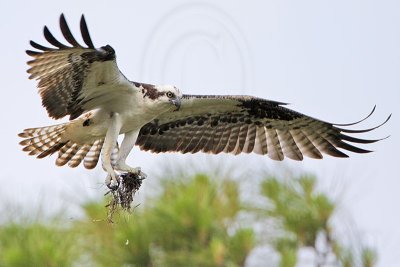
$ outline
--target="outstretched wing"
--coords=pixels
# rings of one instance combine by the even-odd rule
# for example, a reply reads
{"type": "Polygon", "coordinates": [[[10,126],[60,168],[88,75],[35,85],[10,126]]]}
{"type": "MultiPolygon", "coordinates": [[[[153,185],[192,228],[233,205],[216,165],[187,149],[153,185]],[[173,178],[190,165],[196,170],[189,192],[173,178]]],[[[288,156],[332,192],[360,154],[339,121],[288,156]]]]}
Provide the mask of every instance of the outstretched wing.
{"type": "Polygon", "coordinates": [[[84,16],[81,17],[80,26],[83,40],[88,47],[81,46],[73,36],[66,22],[64,15],[60,15],[60,25],[61,31],[65,39],[71,46],[64,45],[55,38],[45,25],[44,30],[44,38],[56,48],[46,47],[32,41],[30,43],[37,51],[26,50],[26,53],[35,59],[27,62],[30,67],[27,72],[31,74],[29,78],[38,80],[38,86],[40,95],[42,99],[42,104],[46,109],[50,117],[58,119],[68,115],[73,119],[79,116],[87,109],[96,107],[96,99],[108,93],[109,89],[118,81],[125,79],[118,69],[115,58],[115,50],[109,45],[96,49],[92,43],[84,16]]]}
{"type": "Polygon", "coordinates": [[[303,160],[303,155],[313,158],[323,158],[322,153],[328,154],[335,157],[349,157],[338,149],[342,149],[358,153],[371,152],[354,146],[348,143],[370,144],[379,140],[366,140],[353,137],[346,134],[369,132],[376,128],[361,130],[351,130],[338,127],[354,125],[353,124],[341,125],[321,121],[284,107],[282,103],[246,96],[212,96],[184,95],[182,99],[181,110],[166,113],[141,128],[136,144],[143,150],[148,150],[152,152],[171,152],[178,151],[184,153],[190,153],[203,152],[217,154],[222,152],[237,154],[254,152],[260,154],[266,154],[274,160],[283,160],[285,156],[295,160],[303,160]]]}

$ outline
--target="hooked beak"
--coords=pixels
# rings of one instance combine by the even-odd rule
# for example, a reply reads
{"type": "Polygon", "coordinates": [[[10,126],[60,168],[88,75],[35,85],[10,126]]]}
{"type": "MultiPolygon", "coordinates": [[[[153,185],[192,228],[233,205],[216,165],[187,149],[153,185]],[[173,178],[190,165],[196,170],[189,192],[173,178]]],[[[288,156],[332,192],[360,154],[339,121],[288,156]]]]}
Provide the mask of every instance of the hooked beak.
{"type": "Polygon", "coordinates": [[[181,99],[177,97],[178,98],[176,98],[172,100],[169,101],[174,105],[175,105],[176,109],[173,111],[179,111],[181,104],[181,99]]]}

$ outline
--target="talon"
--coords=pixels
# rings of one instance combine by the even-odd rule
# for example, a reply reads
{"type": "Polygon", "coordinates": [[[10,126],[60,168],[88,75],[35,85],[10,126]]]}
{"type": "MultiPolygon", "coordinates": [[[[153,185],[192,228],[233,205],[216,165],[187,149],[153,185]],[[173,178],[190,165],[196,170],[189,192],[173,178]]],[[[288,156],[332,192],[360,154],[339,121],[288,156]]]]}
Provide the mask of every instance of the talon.
{"type": "Polygon", "coordinates": [[[113,191],[116,191],[114,190],[118,189],[120,182],[119,184],[119,179],[117,179],[116,175],[108,174],[105,180],[105,183],[108,188],[113,191]]]}
{"type": "Polygon", "coordinates": [[[141,179],[146,179],[147,178],[147,174],[141,171],[139,171],[138,175],[139,175],[141,179]]]}

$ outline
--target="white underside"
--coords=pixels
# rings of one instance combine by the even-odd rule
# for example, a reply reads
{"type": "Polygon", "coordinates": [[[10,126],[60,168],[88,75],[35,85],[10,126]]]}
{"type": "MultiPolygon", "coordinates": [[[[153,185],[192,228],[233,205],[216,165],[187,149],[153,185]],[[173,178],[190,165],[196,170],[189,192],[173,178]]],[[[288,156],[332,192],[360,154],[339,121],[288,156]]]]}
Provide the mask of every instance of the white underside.
{"type": "Polygon", "coordinates": [[[108,180],[116,181],[116,171],[129,172],[138,172],[139,168],[132,168],[124,162],[135,144],[140,129],[146,124],[154,119],[161,114],[174,107],[169,104],[163,103],[144,97],[138,88],[124,78],[121,78],[116,84],[99,86],[88,96],[91,100],[84,108],[88,111],[76,119],[69,122],[62,137],[63,141],[72,141],[79,144],[90,144],[99,139],[105,138],[101,155],[102,157],[103,167],[108,173],[108,180]],[[125,134],[124,138],[117,157],[116,163],[112,166],[111,156],[120,134],[125,134]]]}

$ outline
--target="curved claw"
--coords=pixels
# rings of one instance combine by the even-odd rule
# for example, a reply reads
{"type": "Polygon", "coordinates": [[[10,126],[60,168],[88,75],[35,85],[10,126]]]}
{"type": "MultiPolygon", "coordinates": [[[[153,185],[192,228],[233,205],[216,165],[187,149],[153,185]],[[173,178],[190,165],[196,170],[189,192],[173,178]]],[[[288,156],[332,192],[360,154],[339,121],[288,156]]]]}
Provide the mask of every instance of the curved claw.
{"type": "Polygon", "coordinates": [[[146,179],[147,178],[147,174],[141,171],[140,172],[139,170],[138,175],[141,179],[146,179]]]}
{"type": "Polygon", "coordinates": [[[113,191],[117,190],[119,186],[120,182],[118,181],[120,180],[115,177],[111,177],[113,176],[110,174],[108,174],[105,180],[105,183],[108,188],[113,191]]]}

